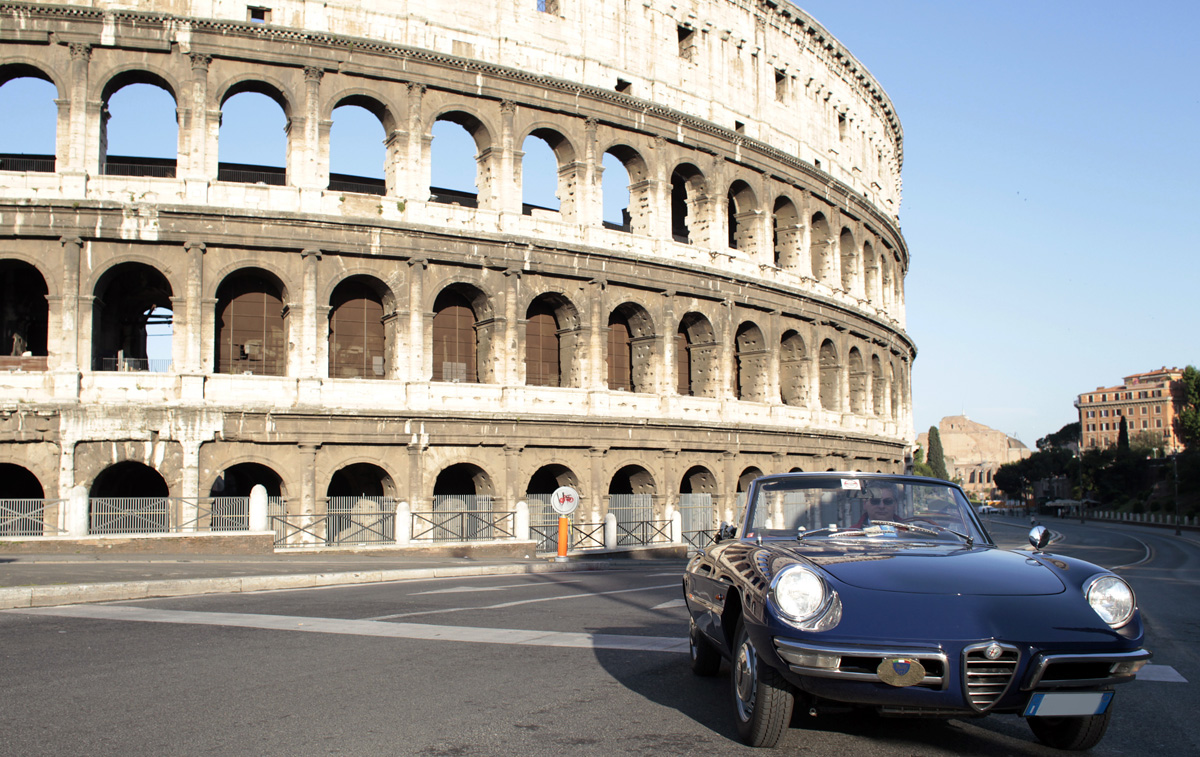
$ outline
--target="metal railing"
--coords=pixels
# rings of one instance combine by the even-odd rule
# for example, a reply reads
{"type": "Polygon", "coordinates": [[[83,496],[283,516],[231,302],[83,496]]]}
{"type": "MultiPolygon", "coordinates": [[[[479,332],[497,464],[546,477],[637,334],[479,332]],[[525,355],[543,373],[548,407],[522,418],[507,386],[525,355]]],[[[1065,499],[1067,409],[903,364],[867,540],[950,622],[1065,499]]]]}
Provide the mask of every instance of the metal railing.
{"type": "Polygon", "coordinates": [[[640,546],[655,543],[670,542],[670,521],[656,519],[654,512],[654,496],[649,494],[610,494],[609,499],[609,512],[615,516],[617,529],[617,546],[640,546]]]}
{"type": "Polygon", "coordinates": [[[174,498],[170,497],[126,498],[94,497],[89,499],[89,535],[132,535],[162,533],[209,533],[249,530],[249,497],[174,498]]]}
{"type": "Polygon", "coordinates": [[[123,358],[109,357],[102,357],[97,360],[97,370],[102,371],[166,373],[171,371],[172,359],[123,358]]]}
{"type": "Polygon", "coordinates": [[[104,157],[102,164],[102,174],[107,175],[138,177],[176,178],[176,159],[167,159],[109,155],[104,157]]]}
{"type": "Polygon", "coordinates": [[[327,502],[327,544],[340,544],[393,543],[395,539],[396,502],[391,498],[381,497],[330,497],[327,502]]]}
{"type": "Polygon", "coordinates": [[[54,155],[16,154],[7,154],[0,154],[0,170],[9,171],[46,172],[53,173],[56,169],[56,160],[54,155]]]}
{"type": "Polygon", "coordinates": [[[51,509],[51,520],[57,520],[57,508],[67,501],[55,499],[51,500],[23,498],[19,499],[0,499],[0,535],[9,537],[58,535],[66,533],[56,525],[47,522],[47,510],[51,509]]]}
{"type": "Polygon", "coordinates": [[[605,549],[604,536],[604,522],[599,523],[572,523],[569,532],[570,541],[569,548],[578,549],[605,549]]]}
{"type": "Polygon", "coordinates": [[[432,511],[412,512],[412,523],[411,538],[415,541],[425,540],[440,541],[478,541],[502,538],[515,538],[515,513],[508,511],[495,511],[493,498],[489,495],[433,495],[432,511]]]}
{"type": "Polygon", "coordinates": [[[281,167],[259,166],[243,164],[219,163],[217,181],[238,183],[261,184],[279,186],[285,186],[287,182],[286,168],[281,167]]]}
{"type": "Polygon", "coordinates": [[[377,195],[381,196],[386,194],[386,183],[384,179],[330,173],[329,191],[357,193],[377,195]]]}
{"type": "Polygon", "coordinates": [[[690,551],[700,551],[711,543],[716,530],[717,518],[713,495],[708,493],[679,494],[679,507],[682,529],[681,537],[690,551]]]}

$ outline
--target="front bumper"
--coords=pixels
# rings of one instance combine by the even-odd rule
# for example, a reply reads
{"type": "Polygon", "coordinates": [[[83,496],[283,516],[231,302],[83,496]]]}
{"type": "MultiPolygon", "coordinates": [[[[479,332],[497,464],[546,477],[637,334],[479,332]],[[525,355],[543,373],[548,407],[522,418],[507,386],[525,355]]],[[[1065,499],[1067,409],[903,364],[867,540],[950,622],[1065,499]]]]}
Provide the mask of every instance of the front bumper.
{"type": "Polygon", "coordinates": [[[1065,653],[1046,651],[1033,647],[988,640],[953,646],[860,645],[815,644],[777,635],[771,639],[784,676],[804,692],[835,701],[875,706],[893,714],[948,714],[979,715],[1000,711],[1009,712],[1022,710],[1033,693],[1050,690],[1098,690],[1131,680],[1152,655],[1145,650],[1103,652],[1091,651],[1065,653]],[[924,676],[903,686],[885,683],[879,672],[884,664],[893,660],[916,661],[925,671],[924,676]]]}

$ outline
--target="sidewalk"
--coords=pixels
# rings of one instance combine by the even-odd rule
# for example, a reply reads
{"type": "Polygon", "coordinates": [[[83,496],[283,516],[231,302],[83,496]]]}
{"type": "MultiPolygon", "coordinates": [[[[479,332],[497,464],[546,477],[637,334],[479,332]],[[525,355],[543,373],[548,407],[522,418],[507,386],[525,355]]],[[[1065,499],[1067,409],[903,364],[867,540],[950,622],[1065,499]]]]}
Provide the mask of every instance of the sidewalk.
{"type": "MultiPolygon", "coordinates": [[[[565,563],[548,558],[487,558],[431,557],[356,553],[317,552],[311,553],[234,556],[160,555],[124,555],[0,554],[0,609],[149,598],[356,584],[427,578],[542,573],[631,567],[642,561],[626,559],[610,560],[611,555],[573,556],[565,563]]],[[[682,560],[669,560],[679,564],[682,573],[682,560]]]]}

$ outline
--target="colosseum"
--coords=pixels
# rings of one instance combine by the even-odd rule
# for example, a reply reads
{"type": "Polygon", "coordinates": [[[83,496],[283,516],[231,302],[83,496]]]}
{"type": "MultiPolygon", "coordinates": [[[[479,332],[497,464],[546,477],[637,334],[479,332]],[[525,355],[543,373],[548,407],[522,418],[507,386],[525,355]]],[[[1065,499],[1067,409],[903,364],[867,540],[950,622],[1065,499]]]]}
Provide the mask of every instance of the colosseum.
{"type": "MultiPolygon", "coordinates": [[[[67,498],[85,490],[92,533],[244,528],[243,515],[221,516],[216,504],[263,487],[288,543],[344,543],[396,536],[468,539],[512,534],[510,514],[527,507],[534,527],[550,522],[549,493],[564,485],[579,491],[581,525],[620,511],[621,523],[651,523],[686,510],[693,534],[730,515],[750,478],[790,470],[902,471],[912,430],[910,376],[916,347],[905,331],[904,281],[910,258],[898,224],[903,149],[901,125],[881,84],[816,19],[778,0],[521,0],[448,6],[429,0],[250,0],[94,0],[69,4],[0,3],[0,86],[29,79],[53,113],[53,155],[0,144],[0,488],[7,534],[68,534],[67,498]],[[109,155],[110,102],[131,86],[149,87],[174,101],[175,156],[109,155]],[[279,166],[223,160],[230,100],[265,95],[286,125],[279,166]],[[337,172],[338,118],[359,109],[377,121],[383,142],[374,176],[337,172]],[[413,519],[364,536],[346,535],[345,514],[364,504],[413,519]],[[120,523],[104,526],[101,504],[119,500],[176,503],[120,523]],[[464,158],[474,177],[465,188],[435,186],[439,162],[464,158]],[[155,327],[169,333],[169,348],[156,357],[147,347],[155,327]],[[554,159],[538,176],[527,157],[537,147],[554,159]],[[466,151],[439,149],[443,135],[465,134],[466,151]],[[552,202],[529,202],[535,181],[551,188],[552,202]],[[452,529],[433,513],[476,514],[452,529]]],[[[25,109],[6,108],[0,119],[24,119],[25,109]]]]}

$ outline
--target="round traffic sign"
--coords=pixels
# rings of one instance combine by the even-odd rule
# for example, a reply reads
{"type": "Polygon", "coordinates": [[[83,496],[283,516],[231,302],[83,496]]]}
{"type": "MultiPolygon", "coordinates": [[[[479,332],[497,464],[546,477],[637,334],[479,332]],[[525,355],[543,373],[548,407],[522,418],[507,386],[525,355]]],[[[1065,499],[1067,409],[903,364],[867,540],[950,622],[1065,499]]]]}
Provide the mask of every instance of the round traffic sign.
{"type": "Polygon", "coordinates": [[[579,496],[576,490],[571,487],[563,486],[555,490],[551,496],[552,498],[551,504],[554,510],[561,515],[568,515],[574,512],[578,506],[579,502],[579,496]]]}

